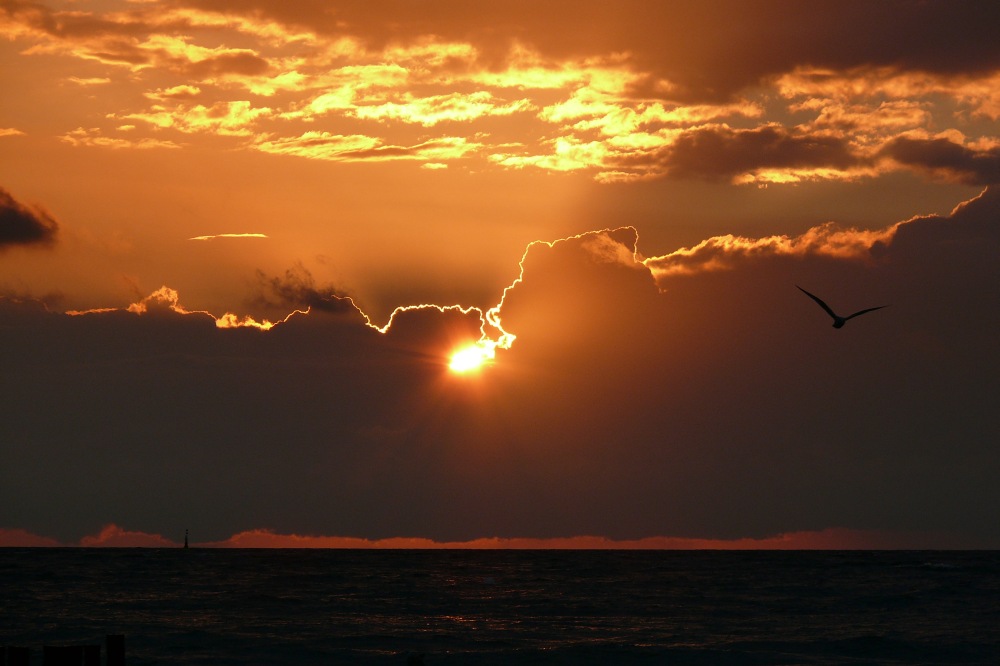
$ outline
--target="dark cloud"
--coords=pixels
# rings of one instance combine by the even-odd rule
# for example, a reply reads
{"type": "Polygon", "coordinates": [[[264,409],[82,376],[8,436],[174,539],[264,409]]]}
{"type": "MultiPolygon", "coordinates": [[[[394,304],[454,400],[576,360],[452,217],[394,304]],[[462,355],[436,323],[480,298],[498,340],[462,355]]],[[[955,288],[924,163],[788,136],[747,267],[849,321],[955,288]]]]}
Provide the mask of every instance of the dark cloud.
{"type": "Polygon", "coordinates": [[[670,96],[682,101],[724,100],[768,77],[789,71],[798,65],[825,68],[891,67],[943,74],[980,73],[1000,68],[1000,46],[992,33],[997,11],[989,0],[954,3],[941,0],[896,0],[889,2],[823,0],[801,5],[774,0],[751,2],[730,0],[696,3],[677,1],[650,3],[645,0],[549,2],[543,6],[522,0],[507,0],[480,6],[454,0],[413,3],[401,0],[373,5],[350,3],[333,6],[317,0],[291,3],[275,0],[178,0],[176,4],[226,12],[249,13],[326,34],[359,36],[372,48],[433,34],[444,40],[472,40],[480,50],[480,58],[490,66],[501,68],[513,42],[528,44],[550,57],[586,57],[598,53],[632,53],[642,69],[677,84],[670,96]]]}
{"type": "Polygon", "coordinates": [[[711,179],[728,178],[760,169],[807,168],[832,168],[844,170],[856,165],[859,161],[852,153],[846,140],[837,137],[825,136],[799,135],[779,126],[765,126],[746,130],[723,127],[713,127],[693,130],[680,135],[667,151],[663,164],[672,177],[695,177],[711,179]]]}
{"type": "MultiPolygon", "coordinates": [[[[590,349],[607,347],[593,344],[592,335],[607,335],[609,344],[623,327],[628,328],[634,324],[626,307],[631,303],[614,296],[619,293],[640,301],[639,310],[655,309],[657,290],[650,272],[633,258],[638,235],[633,228],[622,228],[613,231],[594,233],[553,243],[536,243],[529,248],[522,262],[522,281],[506,292],[500,310],[504,329],[519,335],[516,351],[538,347],[557,357],[579,358],[578,354],[591,355],[590,349]]],[[[592,361],[599,364],[603,358],[620,359],[619,354],[605,351],[592,361]]]]}
{"type": "Polygon", "coordinates": [[[944,138],[934,139],[914,139],[906,137],[899,137],[890,141],[880,152],[882,156],[888,157],[905,166],[939,177],[969,185],[988,185],[1000,183],[1000,147],[994,147],[984,150],[977,150],[966,147],[944,138]]]}
{"type": "Polygon", "coordinates": [[[482,312],[474,308],[466,309],[457,306],[445,307],[426,305],[398,309],[393,313],[389,327],[386,332],[387,340],[395,346],[416,351],[437,359],[442,363],[446,363],[450,354],[457,348],[475,342],[481,337],[482,312]]]}
{"type": "Polygon", "coordinates": [[[192,63],[186,67],[186,71],[192,76],[198,78],[208,78],[225,74],[236,74],[248,76],[260,75],[266,73],[269,68],[268,61],[252,53],[246,52],[244,53],[230,53],[208,58],[192,63]]]}
{"type": "MultiPolygon", "coordinates": [[[[443,139],[425,141],[412,146],[398,146],[394,145],[378,146],[366,149],[342,151],[338,156],[344,159],[365,160],[394,159],[422,158],[424,152],[428,150],[453,147],[454,141],[443,139]]],[[[315,146],[321,142],[314,142],[315,146]]]]}
{"type": "Polygon", "coordinates": [[[682,133],[672,142],[643,153],[639,152],[629,156],[608,158],[605,168],[625,171],[661,174],[675,179],[696,178],[707,180],[726,180],[764,170],[803,169],[832,169],[845,171],[865,164],[869,161],[855,154],[847,138],[821,134],[802,133],[776,125],[765,125],[752,129],[735,129],[722,125],[696,128],[682,133]]]}
{"type": "MultiPolygon", "coordinates": [[[[592,57],[595,53],[631,53],[640,68],[675,84],[669,96],[679,101],[718,101],[732,98],[748,87],[800,65],[841,70],[886,67],[948,75],[984,73],[1000,68],[1000,48],[991,30],[997,14],[992,1],[896,0],[885,2],[818,0],[803,6],[775,0],[752,2],[721,0],[691,4],[680,0],[651,4],[645,0],[550,2],[542,7],[524,0],[507,0],[481,6],[455,0],[438,0],[416,4],[398,0],[371,5],[363,3],[330,3],[314,0],[290,3],[279,0],[173,0],[169,4],[275,21],[291,27],[313,30],[325,37],[355,36],[372,50],[433,35],[442,40],[474,41],[484,65],[502,69],[514,43],[525,44],[552,58],[592,57]]],[[[81,12],[55,12],[41,3],[7,1],[0,9],[24,23],[66,41],[97,38],[126,40],[150,34],[155,28],[136,11],[123,20],[108,20],[81,12]]],[[[137,64],[146,58],[126,43],[100,57],[137,64]]],[[[210,65],[228,72],[259,73],[262,63],[247,57],[240,63],[210,65]]],[[[180,18],[169,29],[187,33],[193,28],[180,18]]]]}
{"type": "Polygon", "coordinates": [[[4,189],[0,187],[0,250],[9,247],[19,245],[32,245],[45,246],[54,243],[58,230],[58,224],[47,212],[37,207],[30,207],[15,200],[13,196],[4,189]]]}
{"type": "Polygon", "coordinates": [[[261,271],[257,271],[258,293],[253,303],[273,309],[282,309],[286,312],[291,309],[307,309],[330,313],[361,315],[353,300],[345,293],[332,285],[323,287],[317,286],[311,273],[303,265],[299,264],[285,272],[283,276],[269,276],[261,271]]]}
{"type": "Polygon", "coordinates": [[[58,38],[70,41],[95,37],[121,38],[122,40],[148,33],[150,29],[149,25],[133,16],[126,20],[109,20],[88,12],[62,12],[53,10],[44,3],[13,0],[3,0],[0,4],[0,11],[19,22],[58,38]]]}
{"type": "Polygon", "coordinates": [[[995,8],[989,2],[978,1],[956,5],[940,1],[902,0],[880,3],[822,1],[808,5],[792,5],[779,1],[744,3],[735,1],[703,4],[681,14],[678,22],[688,34],[679,45],[660,48],[661,57],[668,52],[683,66],[668,66],[668,74],[681,73],[679,79],[694,96],[729,96],[752,84],[800,65],[841,70],[868,67],[887,67],[947,74],[990,71],[1000,66],[1000,49],[987,38],[985,25],[995,20],[995,8]],[[692,58],[684,60],[684,53],[690,51],[692,58]]]}
{"type": "MultiPolygon", "coordinates": [[[[397,311],[387,333],[379,333],[359,317],[296,315],[269,331],[217,328],[211,317],[159,306],[141,314],[119,311],[72,317],[7,301],[0,303],[0,525],[72,541],[112,521],[151,533],[176,534],[186,528],[208,540],[263,526],[284,533],[461,540],[493,535],[535,537],[598,534],[620,539],[656,535],[714,538],[752,537],[829,528],[957,533],[994,547],[1000,542],[999,438],[994,397],[1000,389],[995,333],[1000,323],[998,194],[990,190],[944,217],[919,217],[880,237],[864,259],[819,252],[743,252],[736,245],[725,263],[697,262],[690,272],[658,276],[635,258],[636,232],[628,227],[528,247],[520,278],[505,292],[498,316],[516,342],[479,375],[455,376],[446,369],[452,345],[478,335],[479,311],[427,306],[397,311]],[[800,284],[844,311],[890,303],[839,330],[795,285],[800,284]]],[[[274,281],[274,291],[302,304],[322,289],[295,275],[274,281]]]]}
{"type": "Polygon", "coordinates": [[[708,126],[684,132],[672,143],[648,152],[610,160],[606,167],[626,171],[655,173],[674,178],[699,178],[709,180],[730,179],[764,170],[829,169],[848,172],[853,168],[864,168],[887,160],[903,168],[918,172],[929,178],[973,186],[991,185],[1000,182],[1000,148],[994,146],[982,149],[970,148],[946,139],[916,139],[904,136],[889,140],[872,156],[857,154],[847,136],[802,133],[776,125],[766,125],[753,129],[735,129],[725,126],[708,126]]]}

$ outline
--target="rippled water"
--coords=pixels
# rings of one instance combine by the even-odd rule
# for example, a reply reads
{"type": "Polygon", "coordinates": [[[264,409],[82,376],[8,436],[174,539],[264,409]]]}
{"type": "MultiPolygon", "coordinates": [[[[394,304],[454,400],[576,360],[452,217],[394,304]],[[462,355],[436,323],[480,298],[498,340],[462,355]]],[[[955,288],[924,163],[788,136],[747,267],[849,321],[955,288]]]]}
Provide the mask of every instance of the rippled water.
{"type": "Polygon", "coordinates": [[[1000,664],[1000,552],[429,551],[99,549],[0,549],[0,644],[31,646],[33,663],[41,664],[42,645],[101,643],[106,634],[126,634],[127,664],[408,664],[476,664],[1000,664]]]}

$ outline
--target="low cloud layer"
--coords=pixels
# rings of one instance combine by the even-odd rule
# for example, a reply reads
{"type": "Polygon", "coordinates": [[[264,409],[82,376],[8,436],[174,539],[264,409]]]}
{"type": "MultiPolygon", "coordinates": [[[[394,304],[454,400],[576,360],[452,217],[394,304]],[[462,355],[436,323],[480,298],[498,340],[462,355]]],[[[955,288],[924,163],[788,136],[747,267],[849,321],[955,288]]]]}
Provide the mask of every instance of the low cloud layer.
{"type": "Polygon", "coordinates": [[[0,302],[0,347],[5,371],[0,379],[0,526],[74,542],[112,522],[155,535],[177,535],[189,528],[205,542],[263,529],[286,535],[341,535],[374,541],[402,537],[461,543],[486,537],[544,539],[594,534],[625,541],[661,536],[730,541],[836,528],[899,534],[945,534],[966,544],[1000,546],[998,423],[992,399],[1000,389],[995,340],[1000,318],[996,256],[1000,241],[1000,194],[991,188],[945,217],[917,217],[880,230],[819,228],[797,238],[717,239],[662,257],[639,258],[643,239],[630,227],[530,245],[491,315],[474,308],[400,308],[380,331],[356,307],[323,307],[347,302],[301,273],[262,281],[274,299],[313,307],[269,328],[219,325],[220,318],[183,309],[183,296],[166,290],[134,307],[69,316],[25,300],[0,302]],[[501,329],[517,337],[482,371],[459,375],[447,370],[451,352],[501,329]],[[840,329],[794,285],[808,289],[842,312],[891,304],[840,329]]]}
{"type": "MultiPolygon", "coordinates": [[[[399,537],[375,540],[353,537],[282,534],[265,528],[237,533],[224,540],[209,542],[190,541],[189,546],[199,548],[286,548],[309,549],[549,549],[707,550],[767,550],[912,549],[941,548],[943,544],[958,548],[968,545],[942,534],[899,534],[868,530],[829,529],[816,532],[797,532],[756,539],[692,539],[673,537],[651,537],[629,540],[616,540],[595,536],[582,536],[563,538],[485,538],[466,541],[437,541],[425,538],[399,537]]],[[[110,523],[94,535],[88,535],[73,543],[64,543],[21,530],[0,530],[0,547],[77,547],[178,548],[183,543],[160,535],[128,530],[110,523]]]]}

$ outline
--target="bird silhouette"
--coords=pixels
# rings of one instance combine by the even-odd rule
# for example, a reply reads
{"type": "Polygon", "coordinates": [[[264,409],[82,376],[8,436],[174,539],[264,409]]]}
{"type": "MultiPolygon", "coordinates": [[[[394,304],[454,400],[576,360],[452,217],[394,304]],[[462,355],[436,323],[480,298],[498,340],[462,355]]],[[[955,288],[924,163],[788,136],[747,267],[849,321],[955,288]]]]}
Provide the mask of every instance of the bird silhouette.
{"type": "Polygon", "coordinates": [[[861,310],[854,313],[846,317],[842,317],[838,315],[821,299],[797,285],[799,289],[813,300],[829,314],[834,319],[833,327],[838,329],[843,327],[847,321],[857,316],[883,308],[888,306],[878,306],[861,310]]]}

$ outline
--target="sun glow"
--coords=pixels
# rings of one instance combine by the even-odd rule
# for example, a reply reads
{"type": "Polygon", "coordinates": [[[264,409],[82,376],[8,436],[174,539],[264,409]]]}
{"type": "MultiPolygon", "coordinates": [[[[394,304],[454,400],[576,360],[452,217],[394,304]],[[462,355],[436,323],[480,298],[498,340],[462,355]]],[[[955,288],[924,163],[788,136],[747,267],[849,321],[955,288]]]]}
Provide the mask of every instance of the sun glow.
{"type": "Polygon", "coordinates": [[[495,352],[492,345],[483,345],[479,343],[475,343],[461,348],[454,352],[449,363],[449,368],[452,372],[459,373],[467,373],[478,369],[491,361],[495,356],[495,352]]]}

